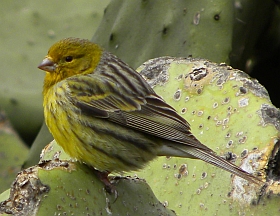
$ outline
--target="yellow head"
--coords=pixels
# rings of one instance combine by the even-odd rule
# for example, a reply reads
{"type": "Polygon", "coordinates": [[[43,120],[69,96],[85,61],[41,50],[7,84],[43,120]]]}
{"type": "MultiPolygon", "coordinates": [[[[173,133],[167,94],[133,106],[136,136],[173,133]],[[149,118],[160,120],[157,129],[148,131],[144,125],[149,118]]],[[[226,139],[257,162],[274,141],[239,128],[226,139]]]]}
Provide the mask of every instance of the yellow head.
{"type": "Polygon", "coordinates": [[[47,72],[44,83],[44,91],[48,90],[52,86],[58,82],[68,77],[78,74],[83,74],[92,73],[98,64],[100,60],[102,53],[102,48],[88,40],[76,38],[67,38],[59,41],[50,47],[48,54],[38,67],[38,68],[43,70],[47,72]]]}

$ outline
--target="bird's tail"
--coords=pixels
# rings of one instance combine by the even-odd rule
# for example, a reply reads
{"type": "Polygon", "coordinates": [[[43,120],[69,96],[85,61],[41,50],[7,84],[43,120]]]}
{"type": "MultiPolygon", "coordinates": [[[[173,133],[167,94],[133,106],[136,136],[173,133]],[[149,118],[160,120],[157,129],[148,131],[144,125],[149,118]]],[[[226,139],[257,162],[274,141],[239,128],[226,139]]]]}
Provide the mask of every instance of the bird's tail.
{"type": "Polygon", "coordinates": [[[173,154],[169,156],[185,157],[199,159],[215,166],[225,170],[251,182],[258,184],[262,184],[263,182],[252,174],[250,174],[237,166],[217,155],[213,152],[209,150],[196,148],[192,146],[182,145],[184,146],[176,145],[177,146],[172,145],[172,147],[171,146],[167,147],[169,148],[168,152],[173,154]],[[169,150],[172,148],[174,150],[169,150]]]}

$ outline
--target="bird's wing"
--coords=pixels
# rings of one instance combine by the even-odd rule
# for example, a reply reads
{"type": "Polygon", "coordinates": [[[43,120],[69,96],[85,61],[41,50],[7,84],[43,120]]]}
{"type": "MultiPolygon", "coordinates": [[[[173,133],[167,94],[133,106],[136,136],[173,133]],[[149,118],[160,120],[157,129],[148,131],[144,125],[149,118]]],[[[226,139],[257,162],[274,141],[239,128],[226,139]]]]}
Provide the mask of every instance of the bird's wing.
{"type": "Polygon", "coordinates": [[[91,74],[90,76],[75,76],[67,79],[67,87],[70,93],[71,102],[86,115],[93,116],[99,118],[105,118],[120,125],[168,140],[177,142],[209,151],[211,151],[209,148],[203,145],[191,134],[189,125],[185,119],[178,115],[176,111],[151,90],[144,88],[142,92],[143,94],[139,96],[139,93],[125,91],[122,87],[120,83],[113,82],[105,77],[100,75],[95,75],[91,74]],[[144,89],[147,93],[143,93],[144,89]]]}

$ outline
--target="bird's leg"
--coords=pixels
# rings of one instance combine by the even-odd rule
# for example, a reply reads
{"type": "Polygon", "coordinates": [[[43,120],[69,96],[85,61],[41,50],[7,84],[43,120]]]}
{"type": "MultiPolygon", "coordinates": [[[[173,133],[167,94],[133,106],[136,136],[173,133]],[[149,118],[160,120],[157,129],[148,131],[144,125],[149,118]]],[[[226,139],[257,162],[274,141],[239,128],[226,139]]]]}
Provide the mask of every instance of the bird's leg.
{"type": "Polygon", "coordinates": [[[107,171],[103,171],[103,172],[97,170],[93,168],[93,170],[95,174],[98,178],[101,182],[102,181],[105,186],[105,189],[107,193],[112,194],[114,193],[116,196],[117,192],[115,186],[112,184],[108,178],[108,175],[111,173],[107,171]]]}

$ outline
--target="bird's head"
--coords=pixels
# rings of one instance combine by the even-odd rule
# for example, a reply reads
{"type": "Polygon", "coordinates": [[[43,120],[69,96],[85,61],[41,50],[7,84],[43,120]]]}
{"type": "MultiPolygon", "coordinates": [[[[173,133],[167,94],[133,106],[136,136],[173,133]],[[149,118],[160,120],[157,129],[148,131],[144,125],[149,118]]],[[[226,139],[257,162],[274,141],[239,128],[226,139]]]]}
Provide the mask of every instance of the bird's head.
{"type": "Polygon", "coordinates": [[[98,64],[100,60],[102,53],[102,49],[98,45],[93,43],[88,40],[76,38],[67,38],[59,41],[50,47],[47,55],[39,65],[38,68],[47,72],[46,74],[44,87],[48,88],[66,78],[79,74],[85,74],[92,73],[98,64]]]}

